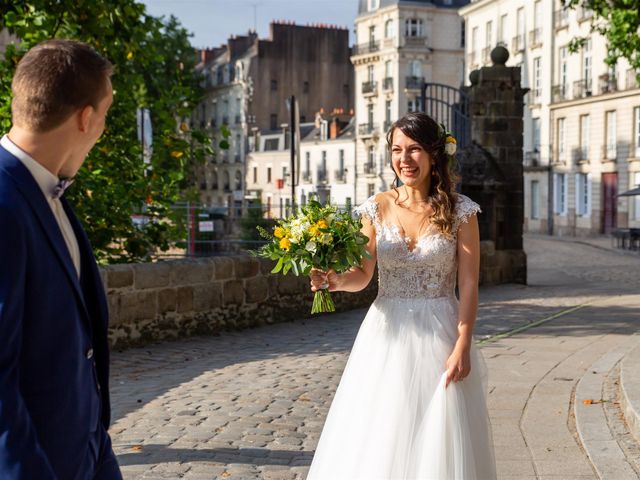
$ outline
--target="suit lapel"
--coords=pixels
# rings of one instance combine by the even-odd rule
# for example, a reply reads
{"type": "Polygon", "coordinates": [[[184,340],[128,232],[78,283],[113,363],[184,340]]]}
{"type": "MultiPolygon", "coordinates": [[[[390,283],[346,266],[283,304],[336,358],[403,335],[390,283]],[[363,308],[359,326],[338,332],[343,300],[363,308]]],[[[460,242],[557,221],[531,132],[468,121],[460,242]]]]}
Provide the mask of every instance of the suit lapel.
{"type": "Polygon", "coordinates": [[[75,293],[78,301],[86,317],[88,318],[87,311],[76,271],[67,247],[57,222],[51,209],[40,188],[31,174],[21,161],[0,146],[0,169],[4,170],[14,181],[28,204],[31,208],[42,227],[75,293]]]}

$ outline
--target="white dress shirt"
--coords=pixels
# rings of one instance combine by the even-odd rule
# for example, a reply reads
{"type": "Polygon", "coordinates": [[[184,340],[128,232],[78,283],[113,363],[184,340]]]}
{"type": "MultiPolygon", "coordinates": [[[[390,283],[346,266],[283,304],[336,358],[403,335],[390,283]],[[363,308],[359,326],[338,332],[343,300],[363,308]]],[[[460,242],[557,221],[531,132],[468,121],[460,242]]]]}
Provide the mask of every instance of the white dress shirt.
{"type": "Polygon", "coordinates": [[[78,243],[72,227],[61,203],[59,199],[53,197],[54,190],[60,180],[52,173],[13,143],[5,134],[0,140],[0,145],[20,160],[29,171],[37,183],[49,205],[57,222],[68,249],[68,251],[78,276],[80,276],[80,255],[78,243]]]}

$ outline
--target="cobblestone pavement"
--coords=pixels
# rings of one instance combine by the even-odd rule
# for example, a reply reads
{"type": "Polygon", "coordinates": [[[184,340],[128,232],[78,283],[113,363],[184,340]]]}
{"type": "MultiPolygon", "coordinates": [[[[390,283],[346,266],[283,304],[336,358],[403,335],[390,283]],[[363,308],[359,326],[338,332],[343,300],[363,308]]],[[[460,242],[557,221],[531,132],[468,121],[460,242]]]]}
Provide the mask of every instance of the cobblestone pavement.
{"type": "MultiPolygon", "coordinates": [[[[113,444],[126,479],[302,479],[306,475],[325,417],[365,310],[357,310],[343,314],[324,316],[217,336],[194,338],[112,353],[113,444]]],[[[588,245],[530,235],[525,242],[529,261],[529,286],[509,285],[482,289],[477,328],[478,338],[487,341],[481,348],[490,369],[490,411],[494,432],[500,480],[536,478],[575,479],[596,478],[574,435],[569,408],[575,383],[594,359],[638,328],[640,301],[640,258],[588,245]],[[524,330],[512,336],[499,337],[518,328],[524,330]]]]}

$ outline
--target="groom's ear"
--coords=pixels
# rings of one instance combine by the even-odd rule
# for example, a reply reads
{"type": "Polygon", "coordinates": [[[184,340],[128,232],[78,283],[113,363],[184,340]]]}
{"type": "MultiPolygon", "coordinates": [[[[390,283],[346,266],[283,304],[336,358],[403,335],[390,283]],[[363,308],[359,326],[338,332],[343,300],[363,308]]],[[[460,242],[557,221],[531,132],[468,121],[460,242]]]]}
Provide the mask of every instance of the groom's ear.
{"type": "Polygon", "coordinates": [[[81,132],[85,133],[88,131],[91,120],[95,112],[94,108],[90,105],[88,105],[77,111],[76,115],[77,119],[78,128],[81,132]]]}

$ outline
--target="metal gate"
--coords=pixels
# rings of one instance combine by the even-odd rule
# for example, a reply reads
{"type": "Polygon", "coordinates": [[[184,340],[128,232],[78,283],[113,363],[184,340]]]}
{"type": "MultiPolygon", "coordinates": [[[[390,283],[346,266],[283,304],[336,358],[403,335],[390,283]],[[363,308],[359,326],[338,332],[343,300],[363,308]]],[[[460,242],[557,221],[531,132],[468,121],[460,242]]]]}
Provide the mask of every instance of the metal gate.
{"type": "Polygon", "coordinates": [[[443,123],[454,135],[460,148],[468,146],[471,142],[471,120],[469,106],[469,102],[467,94],[459,89],[447,85],[434,83],[424,83],[422,87],[422,104],[424,107],[424,112],[430,116],[439,123],[443,123]]]}

